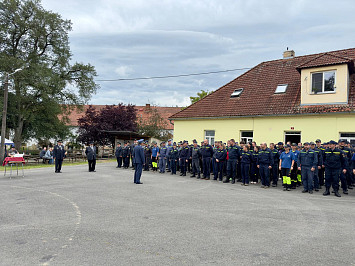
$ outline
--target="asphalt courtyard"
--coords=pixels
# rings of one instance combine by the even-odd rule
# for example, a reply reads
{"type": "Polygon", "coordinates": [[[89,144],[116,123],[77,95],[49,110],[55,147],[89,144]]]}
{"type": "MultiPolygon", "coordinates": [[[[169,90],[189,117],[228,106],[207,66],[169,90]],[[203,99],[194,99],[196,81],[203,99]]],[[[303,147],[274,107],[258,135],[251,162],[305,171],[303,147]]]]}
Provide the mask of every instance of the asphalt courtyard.
{"type": "Polygon", "coordinates": [[[300,189],[286,193],[279,188],[261,189],[259,185],[242,186],[238,183],[233,185],[213,181],[199,180],[167,174],[143,172],[142,185],[133,184],[133,170],[116,169],[114,163],[97,164],[97,173],[87,173],[87,166],[65,166],[61,175],[48,168],[26,170],[24,178],[0,177],[0,265],[7,265],[355,265],[355,190],[339,198],[332,196],[324,197],[320,193],[302,194],[300,189]]]}

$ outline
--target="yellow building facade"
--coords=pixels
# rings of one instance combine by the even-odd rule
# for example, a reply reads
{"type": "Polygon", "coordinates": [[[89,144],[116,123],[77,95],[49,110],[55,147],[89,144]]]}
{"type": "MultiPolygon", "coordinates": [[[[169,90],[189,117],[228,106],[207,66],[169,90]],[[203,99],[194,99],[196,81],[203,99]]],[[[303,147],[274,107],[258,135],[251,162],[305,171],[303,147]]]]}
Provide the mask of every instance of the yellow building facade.
{"type": "Polygon", "coordinates": [[[258,143],[265,142],[280,142],[295,141],[299,142],[312,141],[319,139],[323,141],[336,140],[340,138],[345,138],[349,140],[355,140],[355,114],[327,114],[323,115],[302,115],[270,117],[231,118],[225,119],[200,119],[174,120],[174,140],[187,140],[191,141],[194,139],[201,141],[206,138],[211,139],[209,135],[214,133],[213,140],[217,140],[226,141],[232,138],[237,141],[244,140],[248,141],[252,140],[258,143]]]}
{"type": "Polygon", "coordinates": [[[201,141],[206,138],[211,142],[216,140],[225,142],[232,138],[238,141],[255,141],[259,144],[263,142],[289,142],[294,143],[315,141],[320,138],[324,143],[331,140],[346,139],[355,146],[355,48],[298,57],[294,57],[294,52],[280,60],[267,61],[258,65],[194,104],[173,115],[170,119],[174,121],[174,137],[175,141],[186,140],[190,141],[194,139],[201,141]]]}

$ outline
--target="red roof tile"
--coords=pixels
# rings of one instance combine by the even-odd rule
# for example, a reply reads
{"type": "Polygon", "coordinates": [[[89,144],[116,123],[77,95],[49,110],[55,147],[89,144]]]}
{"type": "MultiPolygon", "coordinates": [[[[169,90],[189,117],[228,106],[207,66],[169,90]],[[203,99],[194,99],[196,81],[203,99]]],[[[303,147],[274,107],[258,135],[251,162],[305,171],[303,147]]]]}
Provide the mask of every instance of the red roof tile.
{"type": "Polygon", "coordinates": [[[336,55],[331,53],[325,53],[311,59],[297,67],[298,69],[315,67],[322,66],[332,65],[339,64],[348,63],[353,61],[353,59],[348,58],[341,56],[336,55]]]}
{"type": "Polygon", "coordinates": [[[170,119],[198,118],[207,117],[228,117],[251,116],[280,115],[308,113],[345,112],[354,111],[355,87],[355,80],[353,72],[350,77],[349,104],[345,105],[319,106],[300,106],[301,82],[300,74],[297,69],[304,64],[317,66],[344,62],[349,63],[349,60],[355,60],[355,48],[325,53],[309,55],[271,61],[261,63],[239,77],[215,91],[201,100],[193,104],[181,111],[171,116],[170,119]],[[281,84],[289,84],[286,93],[274,94],[276,87],[281,84]],[[244,89],[240,97],[232,98],[230,97],[233,91],[240,88],[244,89]]]}
{"type": "MultiPolygon", "coordinates": [[[[149,107],[145,106],[136,106],[137,114],[137,118],[142,118],[143,120],[148,119],[149,115],[146,111],[148,107],[149,108],[156,108],[166,123],[166,130],[172,130],[175,128],[174,127],[170,122],[168,118],[175,113],[181,110],[181,107],[161,107],[153,106],[149,107]]],[[[89,105],[84,105],[82,110],[77,109],[77,108],[72,111],[69,115],[68,117],[69,121],[68,125],[73,126],[78,126],[78,119],[84,116],[84,115],[86,111],[89,107],[89,105]]],[[[98,111],[102,109],[107,105],[91,105],[98,111]]]]}

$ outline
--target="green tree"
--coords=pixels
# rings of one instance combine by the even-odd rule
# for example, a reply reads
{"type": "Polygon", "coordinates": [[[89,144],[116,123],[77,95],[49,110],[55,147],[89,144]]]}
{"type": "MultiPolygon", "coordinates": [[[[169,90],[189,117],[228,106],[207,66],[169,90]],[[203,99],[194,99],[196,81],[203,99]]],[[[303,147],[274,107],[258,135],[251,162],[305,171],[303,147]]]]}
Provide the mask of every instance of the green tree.
{"type": "Polygon", "coordinates": [[[172,137],[171,133],[167,131],[166,130],[167,126],[167,122],[161,115],[156,106],[148,106],[150,107],[145,107],[143,116],[138,116],[138,132],[139,134],[148,136],[156,138],[161,140],[165,140],[165,141],[172,137]]]}
{"type": "Polygon", "coordinates": [[[196,97],[192,96],[190,98],[191,104],[193,104],[198,101],[202,99],[208,95],[212,93],[212,90],[211,92],[209,91],[201,90],[201,92],[198,92],[196,97]]]}
{"type": "Polygon", "coordinates": [[[14,142],[18,149],[23,141],[32,137],[39,139],[44,138],[63,137],[69,133],[68,129],[65,125],[66,116],[75,105],[81,105],[87,102],[99,86],[93,81],[96,74],[95,68],[89,64],[76,63],[70,64],[72,56],[69,45],[68,33],[72,28],[72,21],[62,19],[60,15],[43,9],[40,0],[1,0],[0,5],[0,70],[2,74],[18,68],[23,68],[23,70],[13,75],[9,93],[9,112],[8,125],[14,132],[14,142]],[[60,114],[64,114],[61,119],[58,118],[60,114]]]}

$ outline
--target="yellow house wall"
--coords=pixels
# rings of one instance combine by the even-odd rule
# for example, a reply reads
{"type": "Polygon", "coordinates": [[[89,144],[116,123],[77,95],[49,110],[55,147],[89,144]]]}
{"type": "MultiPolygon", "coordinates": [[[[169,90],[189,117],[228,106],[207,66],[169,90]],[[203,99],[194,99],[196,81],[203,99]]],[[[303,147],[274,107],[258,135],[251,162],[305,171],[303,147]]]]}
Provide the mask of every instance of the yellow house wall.
{"type": "Polygon", "coordinates": [[[348,68],[347,64],[342,64],[340,65],[328,66],[322,67],[302,69],[301,72],[301,105],[329,104],[340,103],[348,103],[348,89],[349,77],[348,68]],[[324,93],[312,94],[312,73],[327,71],[332,71],[335,70],[335,92],[329,93],[324,93]]]}
{"type": "Polygon", "coordinates": [[[328,141],[332,139],[337,140],[341,133],[355,133],[355,114],[341,114],[337,115],[319,115],[297,116],[260,117],[250,118],[214,119],[174,120],[174,141],[187,140],[190,142],[194,139],[201,142],[204,138],[205,130],[215,130],[215,140],[219,140],[226,141],[232,138],[239,141],[240,137],[241,131],[253,131],[253,138],[257,143],[266,142],[276,142],[285,140],[285,132],[301,132],[301,142],[314,141],[319,138],[323,141],[328,141]]]}

